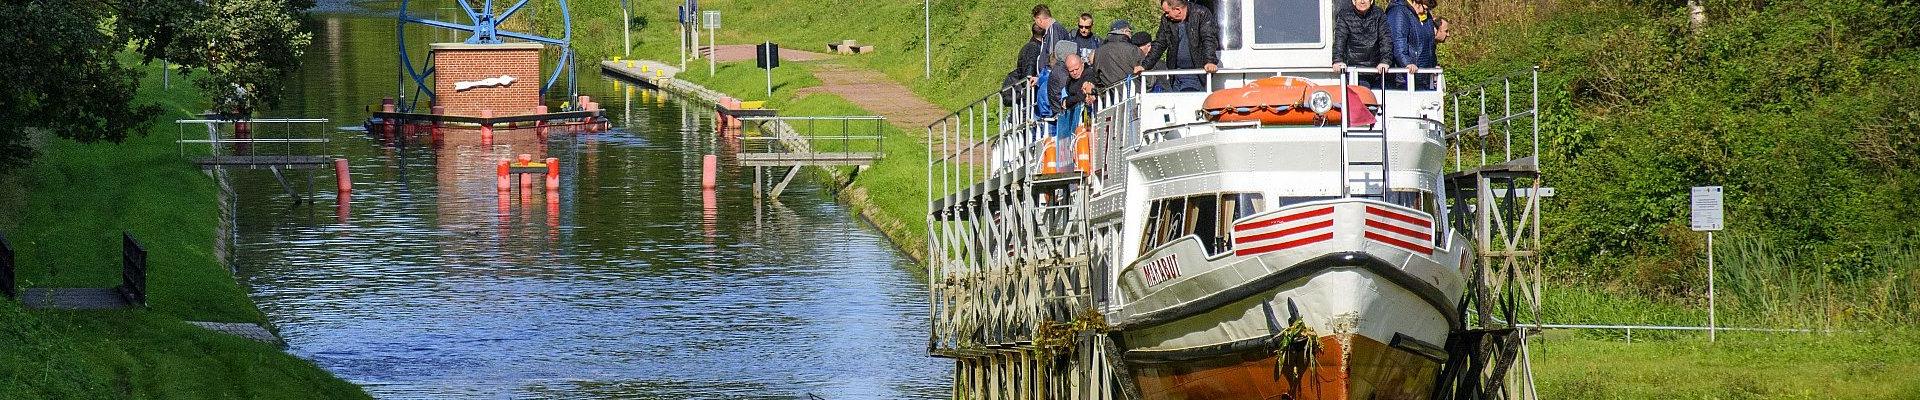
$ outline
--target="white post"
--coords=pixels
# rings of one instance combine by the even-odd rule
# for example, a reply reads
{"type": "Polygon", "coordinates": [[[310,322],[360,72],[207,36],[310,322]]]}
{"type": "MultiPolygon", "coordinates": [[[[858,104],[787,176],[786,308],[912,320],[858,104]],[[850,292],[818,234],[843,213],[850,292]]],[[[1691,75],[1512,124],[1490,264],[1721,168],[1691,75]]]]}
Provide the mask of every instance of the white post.
{"type": "Polygon", "coordinates": [[[684,71],[687,58],[687,33],[686,24],[682,23],[679,29],[679,39],[680,43],[679,47],[680,55],[680,59],[679,68],[684,71]]]}
{"type": "Polygon", "coordinates": [[[1707,253],[1709,272],[1708,270],[1709,298],[1709,320],[1708,329],[1710,342],[1716,341],[1717,323],[1715,308],[1715,292],[1714,277],[1715,273],[1714,250],[1714,231],[1707,231],[1707,253]]]}
{"type": "Polygon", "coordinates": [[[924,54],[924,69],[923,78],[931,78],[931,47],[930,24],[930,6],[931,0],[923,0],[923,38],[925,42],[923,46],[924,54]]]}
{"type": "Polygon", "coordinates": [[[708,45],[709,51],[707,57],[709,61],[709,77],[713,76],[715,73],[717,53],[717,45],[715,44],[716,26],[712,24],[708,24],[709,33],[708,37],[709,47],[708,45]]]}
{"type": "Polygon", "coordinates": [[[623,57],[630,59],[631,38],[630,29],[631,20],[630,13],[630,4],[627,0],[622,0],[622,7],[623,45],[622,53],[623,57]]]}
{"type": "Polygon", "coordinates": [[[163,89],[170,90],[170,60],[163,59],[163,89]]]}
{"type": "Polygon", "coordinates": [[[774,53],[772,43],[768,40],[764,46],[764,54],[766,65],[766,100],[771,100],[771,71],[774,65],[774,53]]]}

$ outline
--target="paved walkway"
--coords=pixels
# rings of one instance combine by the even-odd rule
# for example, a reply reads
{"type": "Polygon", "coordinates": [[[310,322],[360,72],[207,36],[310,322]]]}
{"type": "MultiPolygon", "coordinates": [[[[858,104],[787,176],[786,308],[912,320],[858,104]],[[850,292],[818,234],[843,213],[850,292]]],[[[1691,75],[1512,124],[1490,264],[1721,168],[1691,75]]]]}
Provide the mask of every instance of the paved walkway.
{"type": "Polygon", "coordinates": [[[205,322],[199,321],[188,321],[188,323],[209,330],[236,336],[280,347],[285,347],[285,342],[261,325],[248,323],[205,322]]]}
{"type": "Polygon", "coordinates": [[[926,127],[950,113],[946,110],[920,97],[903,85],[890,79],[881,73],[868,69],[830,62],[813,64],[812,73],[822,82],[822,86],[803,88],[797,92],[802,96],[812,93],[830,93],[887,118],[890,123],[911,135],[919,136],[925,132],[926,127]]]}

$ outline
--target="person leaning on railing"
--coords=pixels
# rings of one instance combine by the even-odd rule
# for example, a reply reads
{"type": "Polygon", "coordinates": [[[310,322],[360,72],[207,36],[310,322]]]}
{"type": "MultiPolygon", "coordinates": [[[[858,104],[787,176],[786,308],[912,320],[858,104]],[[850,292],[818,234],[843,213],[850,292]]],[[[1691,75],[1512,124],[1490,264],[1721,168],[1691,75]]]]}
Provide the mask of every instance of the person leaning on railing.
{"type": "Polygon", "coordinates": [[[1362,84],[1378,88],[1380,75],[1385,75],[1394,49],[1384,12],[1375,7],[1372,0],[1351,0],[1352,7],[1336,11],[1334,20],[1333,67],[1336,72],[1345,72],[1347,66],[1374,66],[1378,75],[1361,76],[1362,84]]]}
{"type": "Polygon", "coordinates": [[[1111,22],[1105,42],[1100,45],[1095,54],[1093,81],[1096,87],[1105,88],[1123,81],[1139,66],[1144,57],[1139,46],[1132,43],[1133,38],[1130,23],[1124,19],[1118,19],[1111,22]]]}
{"type": "Polygon", "coordinates": [[[1064,73],[1055,75],[1050,86],[1056,89],[1048,96],[1057,102],[1060,111],[1052,128],[1054,141],[1057,170],[1061,172],[1069,172],[1074,170],[1075,163],[1074,148],[1074,135],[1081,122],[1081,115],[1086,111],[1086,106],[1091,100],[1092,84],[1085,70],[1085,65],[1077,54],[1070,54],[1064,57],[1064,73]]]}
{"type": "MultiPolygon", "coordinates": [[[[1393,5],[1388,8],[1386,17],[1392,39],[1392,60],[1395,65],[1404,65],[1408,72],[1417,74],[1420,68],[1433,68],[1437,66],[1436,51],[1436,25],[1428,11],[1435,0],[1394,0],[1393,5]]],[[[1420,76],[1415,79],[1421,90],[1431,90],[1432,80],[1430,76],[1420,76]]],[[[1405,88],[1406,76],[1396,75],[1391,80],[1394,85],[1405,88]]]]}
{"type": "MultiPolygon", "coordinates": [[[[1023,45],[1018,54],[1014,68],[1004,77],[1002,86],[1003,90],[1016,90],[1029,84],[1034,83],[1038,76],[1039,66],[1044,65],[1041,41],[1045,38],[1045,31],[1036,27],[1031,30],[1030,40],[1023,45]]],[[[1012,106],[1014,97],[1011,92],[1003,94],[1002,102],[1004,106],[1012,106]]]]}
{"type": "MultiPolygon", "coordinates": [[[[1161,0],[1162,17],[1157,40],[1143,62],[1143,67],[1136,72],[1164,67],[1172,70],[1202,69],[1208,73],[1217,71],[1219,62],[1220,28],[1210,10],[1200,5],[1192,4],[1185,0],[1161,0]]],[[[1188,74],[1173,76],[1170,88],[1175,91],[1205,91],[1205,81],[1201,76],[1188,74]]]]}

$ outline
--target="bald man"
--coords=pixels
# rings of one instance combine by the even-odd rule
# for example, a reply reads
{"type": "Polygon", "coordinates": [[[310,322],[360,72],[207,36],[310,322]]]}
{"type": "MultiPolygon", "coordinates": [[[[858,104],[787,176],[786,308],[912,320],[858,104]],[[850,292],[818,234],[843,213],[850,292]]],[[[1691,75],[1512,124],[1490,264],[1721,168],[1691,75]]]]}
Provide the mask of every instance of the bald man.
{"type": "Polygon", "coordinates": [[[1074,170],[1073,142],[1075,131],[1080,124],[1081,116],[1085,111],[1087,103],[1091,102],[1092,83],[1089,79],[1084,61],[1076,53],[1065,56],[1063,74],[1053,74],[1051,88],[1056,88],[1048,97],[1059,106],[1060,113],[1056,115],[1053,135],[1056,143],[1056,166],[1060,172],[1069,172],[1074,170]]]}

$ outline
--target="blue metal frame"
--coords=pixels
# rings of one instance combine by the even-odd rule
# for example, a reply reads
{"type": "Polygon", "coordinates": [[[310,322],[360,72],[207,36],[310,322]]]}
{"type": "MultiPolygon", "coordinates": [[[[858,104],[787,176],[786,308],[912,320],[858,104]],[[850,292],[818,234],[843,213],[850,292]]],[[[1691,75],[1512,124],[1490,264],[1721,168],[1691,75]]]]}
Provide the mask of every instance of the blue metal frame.
{"type": "MultiPolygon", "coordinates": [[[[396,41],[402,75],[397,83],[397,99],[407,99],[406,79],[410,78],[415,84],[415,100],[423,93],[428,100],[435,97],[432,86],[426,82],[436,71],[430,61],[417,69],[408,54],[405,30],[409,23],[472,33],[464,42],[471,44],[503,44],[505,38],[537,43],[560,48],[560,59],[540,90],[542,96],[548,95],[563,73],[568,77],[568,98],[577,96],[573,51],[570,45],[571,35],[571,21],[569,8],[566,0],[557,0],[563,23],[563,37],[555,38],[528,33],[500,30],[497,25],[515,14],[531,0],[519,0],[498,14],[493,12],[494,7],[493,0],[485,0],[481,9],[476,9],[467,0],[454,0],[466,14],[472,23],[464,24],[414,17],[408,14],[408,0],[400,0],[396,26],[396,41]]],[[[408,112],[415,108],[413,102],[401,101],[397,105],[402,112],[408,112]]]]}

